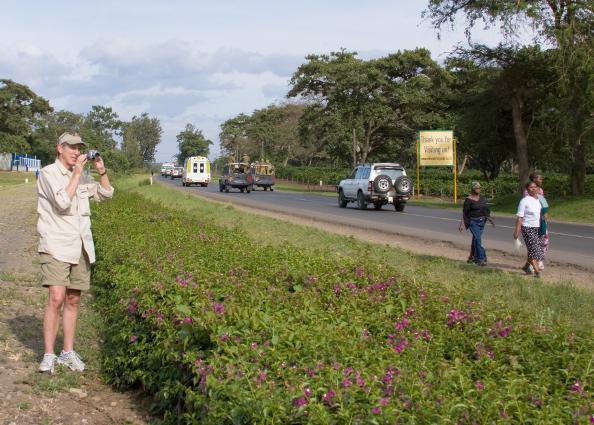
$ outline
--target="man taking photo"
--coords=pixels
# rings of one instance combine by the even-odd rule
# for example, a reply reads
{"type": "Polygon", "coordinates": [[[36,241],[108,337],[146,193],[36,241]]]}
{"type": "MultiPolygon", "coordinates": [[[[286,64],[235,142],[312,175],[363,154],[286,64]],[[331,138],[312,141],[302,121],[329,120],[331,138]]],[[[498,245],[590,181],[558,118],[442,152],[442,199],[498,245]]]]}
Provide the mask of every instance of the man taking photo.
{"type": "Polygon", "coordinates": [[[97,154],[90,159],[82,151],[86,145],[77,133],[64,133],[58,138],[56,162],[42,169],[37,183],[38,189],[38,224],[40,261],[43,286],[48,288],[48,300],[43,321],[43,332],[45,353],[39,367],[40,372],[54,373],[55,363],[64,365],[74,371],[84,371],[85,364],[74,350],[74,342],[81,292],[90,289],[91,264],[95,262],[95,252],[91,230],[90,209],[89,202],[91,198],[99,201],[112,198],[114,190],[110,184],[102,158],[97,154]],[[63,349],[59,356],[55,356],[54,347],[59,325],[60,313],[62,313],[63,337],[63,349]],[[99,183],[83,173],[85,164],[90,160],[100,176],[99,183]]]}

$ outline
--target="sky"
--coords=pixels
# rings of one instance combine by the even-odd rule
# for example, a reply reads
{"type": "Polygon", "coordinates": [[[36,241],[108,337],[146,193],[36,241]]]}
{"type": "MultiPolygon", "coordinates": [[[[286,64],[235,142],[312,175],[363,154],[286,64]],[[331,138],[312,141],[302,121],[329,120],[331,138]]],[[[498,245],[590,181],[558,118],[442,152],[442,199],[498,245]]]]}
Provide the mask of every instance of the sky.
{"type": "MultiPolygon", "coordinates": [[[[463,18],[453,30],[443,30],[440,40],[428,21],[422,19],[421,14],[428,2],[419,0],[315,1],[254,0],[250,1],[152,0],[52,1],[42,0],[2,0],[0,11],[0,78],[7,78],[28,86],[37,94],[47,99],[55,110],[66,110],[85,114],[95,105],[111,106],[123,121],[146,112],[160,120],[163,131],[162,142],[157,146],[156,161],[170,161],[178,152],[176,136],[190,122],[215,144],[211,148],[211,159],[220,155],[218,137],[220,123],[241,113],[250,114],[254,111],[285,100],[291,75],[310,53],[321,54],[344,49],[357,52],[364,59],[379,57],[401,50],[427,47],[435,60],[442,61],[455,45],[465,41],[463,18]]],[[[478,30],[473,33],[473,41],[494,45],[502,38],[496,28],[486,31],[478,30]]]]}

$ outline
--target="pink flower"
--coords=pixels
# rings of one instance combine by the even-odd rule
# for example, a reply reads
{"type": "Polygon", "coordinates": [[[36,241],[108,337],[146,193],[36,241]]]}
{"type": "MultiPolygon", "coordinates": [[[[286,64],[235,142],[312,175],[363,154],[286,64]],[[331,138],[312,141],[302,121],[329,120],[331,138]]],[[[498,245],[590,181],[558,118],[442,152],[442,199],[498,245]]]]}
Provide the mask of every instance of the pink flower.
{"type": "Polygon", "coordinates": [[[428,330],[424,329],[421,333],[422,338],[426,341],[430,341],[431,340],[431,336],[428,330]]]}
{"type": "Polygon", "coordinates": [[[400,321],[395,322],[394,325],[395,329],[401,331],[399,330],[404,330],[409,324],[409,320],[405,318],[400,321]]]}
{"type": "Polygon", "coordinates": [[[335,392],[331,389],[330,389],[323,395],[322,400],[322,401],[326,403],[330,403],[335,396],[336,396],[335,392]]]}
{"type": "Polygon", "coordinates": [[[185,317],[182,322],[185,324],[191,324],[193,321],[191,317],[185,317]]]}
{"type": "Polygon", "coordinates": [[[376,406],[371,409],[371,412],[374,414],[380,414],[381,412],[381,408],[376,406]]]}
{"type": "Polygon", "coordinates": [[[482,392],[483,391],[485,387],[483,383],[481,381],[477,380],[476,382],[475,380],[475,387],[478,392],[482,392]]]}
{"type": "Polygon", "coordinates": [[[306,398],[310,398],[312,394],[312,390],[308,387],[305,387],[303,390],[304,395],[306,398]]]}
{"type": "Polygon", "coordinates": [[[293,401],[293,405],[296,407],[299,407],[306,406],[308,403],[307,399],[301,397],[299,398],[298,398],[293,401]]]}
{"type": "Polygon", "coordinates": [[[219,315],[223,315],[225,311],[225,308],[223,303],[213,303],[212,308],[215,313],[219,315]]]}
{"type": "Polygon", "coordinates": [[[583,391],[581,384],[579,380],[575,380],[577,381],[573,384],[572,384],[570,388],[572,392],[582,393],[583,391]]]}
{"type": "Polygon", "coordinates": [[[135,335],[131,335],[130,337],[130,341],[131,343],[135,343],[137,341],[138,337],[135,335]]]}
{"type": "Polygon", "coordinates": [[[459,310],[453,309],[448,313],[447,318],[447,324],[449,328],[453,327],[458,324],[462,323],[466,320],[468,316],[466,312],[459,310]]]}

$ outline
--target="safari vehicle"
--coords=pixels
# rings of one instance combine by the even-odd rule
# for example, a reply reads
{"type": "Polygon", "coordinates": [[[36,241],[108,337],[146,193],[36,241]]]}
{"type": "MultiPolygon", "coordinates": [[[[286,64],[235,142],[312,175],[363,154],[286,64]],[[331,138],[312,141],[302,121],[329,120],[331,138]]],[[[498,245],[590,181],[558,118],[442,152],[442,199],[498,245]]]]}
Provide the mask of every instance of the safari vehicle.
{"type": "Polygon", "coordinates": [[[176,178],[182,178],[183,171],[183,167],[174,167],[171,171],[170,177],[172,180],[176,178]]]}
{"type": "Polygon", "coordinates": [[[252,188],[253,180],[253,176],[249,174],[249,164],[246,162],[230,162],[223,167],[221,178],[219,178],[219,192],[229,192],[230,188],[239,189],[242,193],[245,192],[250,193],[252,188]]]}
{"type": "Polygon", "coordinates": [[[337,187],[339,207],[345,208],[349,202],[356,202],[358,208],[363,210],[367,209],[368,203],[372,203],[377,210],[381,209],[384,204],[393,204],[396,211],[404,211],[405,205],[412,193],[412,181],[406,174],[404,167],[397,163],[374,163],[372,164],[361,164],[356,167],[348,178],[341,180],[337,187]]]}
{"type": "Polygon", "coordinates": [[[161,166],[161,170],[160,170],[162,178],[163,176],[167,176],[171,174],[171,170],[175,167],[175,164],[173,163],[163,163],[161,166]]]}
{"type": "Polygon", "coordinates": [[[268,190],[272,191],[274,190],[272,186],[275,184],[275,170],[274,166],[270,163],[266,161],[257,161],[250,164],[249,175],[251,175],[253,180],[253,185],[252,189],[255,190],[256,187],[262,187],[264,191],[268,190]]]}
{"type": "Polygon", "coordinates": [[[202,187],[207,187],[211,179],[210,161],[206,157],[200,156],[194,156],[186,158],[184,168],[183,166],[182,186],[200,185],[202,187]]]}

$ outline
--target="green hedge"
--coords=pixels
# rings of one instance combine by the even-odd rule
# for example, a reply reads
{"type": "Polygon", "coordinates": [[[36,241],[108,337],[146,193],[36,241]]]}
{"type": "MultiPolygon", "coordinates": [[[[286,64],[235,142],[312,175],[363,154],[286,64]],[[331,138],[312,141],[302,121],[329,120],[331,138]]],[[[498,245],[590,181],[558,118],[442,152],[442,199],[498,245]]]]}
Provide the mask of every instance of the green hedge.
{"type": "MultiPolygon", "coordinates": [[[[474,170],[466,170],[458,179],[458,195],[462,197],[469,193],[471,182],[475,180],[481,182],[484,194],[488,197],[496,197],[512,195],[517,192],[517,175],[502,174],[497,178],[490,181],[485,179],[481,172],[474,170]]],[[[334,185],[351,173],[351,169],[336,169],[328,167],[311,167],[279,166],[276,170],[277,177],[305,184],[318,184],[321,179],[324,184],[334,185]]],[[[453,197],[453,176],[450,170],[434,168],[426,168],[421,170],[420,183],[421,194],[426,196],[453,197]]],[[[569,176],[561,174],[548,173],[545,179],[544,189],[548,197],[553,198],[563,197],[570,194],[569,185],[569,176]]],[[[594,197],[594,175],[586,175],[586,195],[594,197]]],[[[414,185],[417,186],[416,169],[410,169],[406,171],[413,180],[414,185]]]]}
{"type": "Polygon", "coordinates": [[[114,200],[94,206],[94,226],[98,260],[93,272],[96,306],[104,320],[102,327],[103,369],[110,383],[120,386],[140,386],[154,397],[166,423],[202,424],[377,423],[585,423],[592,412],[592,356],[594,345],[592,335],[572,334],[563,324],[532,323],[520,314],[513,316],[496,299],[486,305],[467,300],[461,292],[448,293],[438,284],[399,275],[396,266],[375,266],[367,259],[331,260],[323,256],[308,255],[293,247],[256,246],[241,230],[218,227],[201,219],[190,218],[131,193],[118,193],[114,200]]]}

